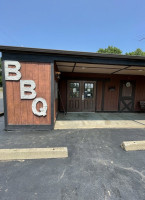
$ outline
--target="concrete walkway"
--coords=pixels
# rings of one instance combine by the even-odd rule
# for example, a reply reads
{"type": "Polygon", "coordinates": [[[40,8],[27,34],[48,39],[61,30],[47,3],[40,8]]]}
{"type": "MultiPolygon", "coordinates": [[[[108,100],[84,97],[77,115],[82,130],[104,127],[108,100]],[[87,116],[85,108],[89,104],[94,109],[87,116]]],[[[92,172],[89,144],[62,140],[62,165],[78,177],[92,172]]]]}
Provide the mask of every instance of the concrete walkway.
{"type": "Polygon", "coordinates": [[[55,130],[58,129],[84,129],[103,128],[119,128],[124,129],[137,128],[145,128],[145,113],[67,113],[65,116],[63,113],[59,113],[58,116],[57,120],[55,124],[55,130]]]}

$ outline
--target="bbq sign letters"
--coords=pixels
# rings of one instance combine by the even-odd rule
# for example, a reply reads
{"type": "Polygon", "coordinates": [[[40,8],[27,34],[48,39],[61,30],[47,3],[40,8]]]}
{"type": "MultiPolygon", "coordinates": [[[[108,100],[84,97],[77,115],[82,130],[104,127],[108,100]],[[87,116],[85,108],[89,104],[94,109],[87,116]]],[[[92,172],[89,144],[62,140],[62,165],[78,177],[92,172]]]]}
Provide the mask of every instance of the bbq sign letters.
{"type": "Polygon", "coordinates": [[[32,103],[32,111],[34,115],[39,116],[46,116],[47,114],[47,103],[45,99],[40,97],[37,97],[37,94],[35,90],[36,86],[35,82],[32,80],[21,80],[22,75],[20,71],[21,67],[20,63],[17,61],[4,61],[5,75],[5,80],[8,81],[19,81],[20,80],[20,92],[20,98],[24,100],[33,99],[34,99],[32,103]],[[40,102],[42,103],[42,107],[38,110],[37,109],[37,103],[40,102]],[[13,68],[9,67],[12,66],[13,66],[13,68]]]}

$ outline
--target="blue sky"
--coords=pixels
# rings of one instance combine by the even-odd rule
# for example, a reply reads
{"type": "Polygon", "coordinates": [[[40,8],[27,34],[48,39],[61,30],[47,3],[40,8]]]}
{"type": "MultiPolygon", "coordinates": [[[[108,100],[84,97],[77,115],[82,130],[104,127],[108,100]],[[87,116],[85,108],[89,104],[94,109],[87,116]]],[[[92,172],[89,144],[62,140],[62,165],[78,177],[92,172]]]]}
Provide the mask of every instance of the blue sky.
{"type": "Polygon", "coordinates": [[[0,0],[0,45],[18,46],[42,48],[71,50],[95,52],[100,48],[105,48],[109,45],[113,45],[123,50],[123,53],[133,51],[137,48],[141,48],[145,52],[145,40],[140,40],[145,37],[145,0],[77,0],[0,0]]]}

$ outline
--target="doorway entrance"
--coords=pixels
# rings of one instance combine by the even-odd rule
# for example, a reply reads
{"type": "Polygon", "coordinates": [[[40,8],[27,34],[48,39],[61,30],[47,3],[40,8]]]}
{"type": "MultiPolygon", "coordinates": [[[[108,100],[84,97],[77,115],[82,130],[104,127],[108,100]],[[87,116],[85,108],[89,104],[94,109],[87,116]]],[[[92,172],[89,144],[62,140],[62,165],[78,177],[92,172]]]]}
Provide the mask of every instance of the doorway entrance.
{"type": "Polygon", "coordinates": [[[96,92],[96,81],[84,81],[72,80],[67,82],[67,111],[70,112],[95,112],[95,108],[96,92]]]}
{"type": "Polygon", "coordinates": [[[135,88],[135,81],[121,81],[120,84],[120,89],[119,104],[119,111],[122,112],[130,112],[134,111],[134,104],[135,88]]]}

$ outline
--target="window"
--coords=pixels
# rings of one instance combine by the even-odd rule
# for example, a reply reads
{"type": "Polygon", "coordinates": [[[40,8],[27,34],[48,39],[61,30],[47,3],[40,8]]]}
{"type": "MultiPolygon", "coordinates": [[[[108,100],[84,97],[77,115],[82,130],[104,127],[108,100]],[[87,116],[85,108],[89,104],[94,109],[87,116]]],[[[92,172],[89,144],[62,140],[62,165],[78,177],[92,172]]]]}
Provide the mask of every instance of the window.
{"type": "Polygon", "coordinates": [[[77,83],[70,83],[70,97],[73,98],[79,98],[80,94],[80,84],[76,82],[77,83]]]}
{"type": "Polygon", "coordinates": [[[93,96],[94,84],[92,83],[85,83],[84,86],[84,98],[93,98],[93,96]]]}

